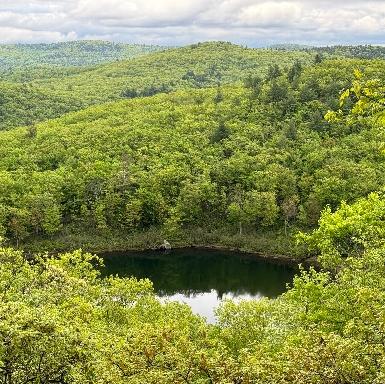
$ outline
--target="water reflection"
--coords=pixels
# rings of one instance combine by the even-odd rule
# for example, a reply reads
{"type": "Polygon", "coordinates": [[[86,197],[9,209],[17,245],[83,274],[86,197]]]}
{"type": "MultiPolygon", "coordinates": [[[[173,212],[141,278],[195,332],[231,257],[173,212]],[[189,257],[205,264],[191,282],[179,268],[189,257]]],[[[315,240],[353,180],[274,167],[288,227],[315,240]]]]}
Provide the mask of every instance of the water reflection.
{"type": "Polygon", "coordinates": [[[184,249],[180,250],[173,250],[167,254],[156,252],[135,252],[117,253],[101,255],[104,259],[106,267],[102,271],[103,275],[117,274],[121,276],[134,276],[138,278],[149,278],[153,283],[156,294],[163,299],[175,300],[189,304],[195,312],[207,317],[209,321],[213,321],[213,308],[217,306],[223,298],[240,299],[257,299],[263,297],[274,298],[286,290],[286,284],[291,282],[296,272],[294,268],[285,265],[269,262],[264,259],[235,252],[200,249],[184,249]]]}
{"type": "MultiPolygon", "coordinates": [[[[231,299],[237,301],[241,299],[249,300],[254,299],[259,300],[264,296],[260,294],[255,295],[245,294],[239,294],[228,293],[221,296],[223,297],[219,297],[217,290],[212,289],[210,292],[194,294],[189,296],[182,294],[176,294],[166,298],[166,300],[173,301],[183,302],[189,305],[194,313],[197,313],[205,317],[209,323],[215,323],[214,309],[220,304],[223,299],[231,299]]],[[[162,299],[165,300],[164,296],[162,299]]]]}

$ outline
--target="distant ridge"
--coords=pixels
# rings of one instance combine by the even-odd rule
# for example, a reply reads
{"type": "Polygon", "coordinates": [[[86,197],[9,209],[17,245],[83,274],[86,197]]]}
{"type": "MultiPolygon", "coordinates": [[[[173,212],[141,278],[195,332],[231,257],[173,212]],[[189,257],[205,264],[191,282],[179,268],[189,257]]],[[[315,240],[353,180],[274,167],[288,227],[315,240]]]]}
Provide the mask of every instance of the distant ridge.
{"type": "Polygon", "coordinates": [[[317,48],[315,47],[310,45],[306,45],[294,44],[289,43],[287,44],[276,44],[265,47],[264,49],[277,50],[283,50],[294,51],[312,49],[317,48]]]}
{"type": "Polygon", "coordinates": [[[159,93],[165,93],[194,88],[218,88],[218,86],[243,81],[249,74],[264,76],[267,72],[269,65],[276,64],[289,67],[298,60],[304,65],[314,62],[313,55],[305,51],[275,51],[250,49],[224,42],[206,42],[157,52],[133,59],[92,66],[60,67],[47,66],[34,69],[29,66],[0,70],[1,101],[0,108],[0,130],[30,124],[60,116],[67,112],[82,109],[92,105],[123,99],[152,96],[159,93]]]}
{"type": "Polygon", "coordinates": [[[318,47],[309,45],[291,44],[275,44],[262,49],[272,50],[291,51],[306,51],[308,52],[313,51],[325,56],[325,58],[331,59],[335,58],[370,59],[378,59],[385,60],[385,46],[367,45],[344,45],[324,46],[318,47]]]}
{"type": "MultiPolygon", "coordinates": [[[[80,40],[70,42],[31,44],[0,44],[0,71],[7,71],[17,67],[39,68],[54,67],[83,67],[120,61],[134,59],[154,53],[180,47],[139,44],[127,44],[104,41],[80,40]]],[[[253,50],[282,51],[296,51],[317,52],[326,59],[343,58],[385,59],[385,47],[368,45],[346,46],[340,45],[319,47],[308,45],[287,43],[285,44],[276,44],[253,50]]],[[[191,47],[200,46],[207,44],[224,44],[224,42],[203,42],[205,43],[192,44],[191,47]]],[[[228,46],[236,46],[232,44],[228,46]]]]}
{"type": "Polygon", "coordinates": [[[152,53],[169,49],[173,47],[166,46],[137,44],[128,44],[103,41],[97,41],[84,40],[80,41],[64,42],[47,44],[43,43],[39,44],[0,44],[0,68],[8,68],[26,66],[39,66],[43,65],[64,66],[87,66],[137,58],[152,53]]]}

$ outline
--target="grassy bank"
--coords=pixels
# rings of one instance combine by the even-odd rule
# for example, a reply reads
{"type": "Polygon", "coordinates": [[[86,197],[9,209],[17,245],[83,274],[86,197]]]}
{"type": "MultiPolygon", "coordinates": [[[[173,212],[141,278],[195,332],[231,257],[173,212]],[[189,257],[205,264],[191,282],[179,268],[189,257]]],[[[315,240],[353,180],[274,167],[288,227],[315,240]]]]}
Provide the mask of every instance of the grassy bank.
{"type": "Polygon", "coordinates": [[[235,233],[229,230],[210,230],[196,227],[183,230],[176,230],[172,231],[157,227],[153,227],[147,230],[135,232],[115,231],[100,229],[93,229],[82,232],[79,228],[75,230],[68,228],[63,229],[58,235],[47,237],[32,237],[18,246],[28,253],[35,253],[47,251],[54,252],[65,252],[80,249],[95,253],[114,251],[146,249],[157,248],[166,238],[174,248],[191,247],[207,247],[231,249],[247,252],[266,255],[302,258],[307,257],[305,249],[298,246],[295,241],[294,230],[286,235],[281,231],[251,231],[243,234],[235,233]]]}

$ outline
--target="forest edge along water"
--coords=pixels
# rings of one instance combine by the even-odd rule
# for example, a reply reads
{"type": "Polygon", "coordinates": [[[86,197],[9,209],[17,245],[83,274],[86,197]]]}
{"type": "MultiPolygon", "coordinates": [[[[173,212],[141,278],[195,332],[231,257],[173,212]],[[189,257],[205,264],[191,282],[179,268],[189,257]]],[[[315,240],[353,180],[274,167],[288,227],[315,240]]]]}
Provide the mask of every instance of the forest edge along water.
{"type": "Polygon", "coordinates": [[[215,322],[213,309],[218,306],[223,299],[259,299],[263,297],[274,298],[286,291],[287,284],[292,282],[294,276],[298,271],[298,265],[290,260],[283,260],[276,258],[268,258],[250,254],[233,251],[202,248],[184,248],[161,252],[152,250],[148,251],[136,251],[105,253],[100,255],[104,260],[105,267],[101,269],[102,276],[115,275],[122,277],[129,277],[133,276],[139,279],[147,278],[152,281],[156,295],[163,300],[186,302],[194,312],[206,317],[209,322],[215,322]]]}

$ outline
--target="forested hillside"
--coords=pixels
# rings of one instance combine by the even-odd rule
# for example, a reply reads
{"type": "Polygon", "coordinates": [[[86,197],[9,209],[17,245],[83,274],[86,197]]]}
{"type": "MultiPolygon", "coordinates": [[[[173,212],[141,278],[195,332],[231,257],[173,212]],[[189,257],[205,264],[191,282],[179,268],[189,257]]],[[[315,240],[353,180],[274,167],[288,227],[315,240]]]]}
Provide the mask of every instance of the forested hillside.
{"type": "Polygon", "coordinates": [[[0,44],[0,72],[12,73],[14,69],[22,67],[38,67],[44,65],[61,66],[59,67],[82,66],[86,66],[136,58],[151,53],[165,50],[171,47],[153,45],[116,43],[101,41],[90,41],[84,40],[79,41],[45,44],[0,44]]]}
{"type": "Polygon", "coordinates": [[[323,46],[318,47],[314,46],[294,44],[277,44],[270,46],[266,47],[266,49],[280,50],[287,51],[303,51],[317,53],[319,54],[321,58],[328,59],[339,59],[343,58],[358,59],[385,59],[385,46],[365,45],[359,45],[351,46],[345,45],[323,46]]]}
{"type": "Polygon", "coordinates": [[[209,43],[175,49],[126,62],[79,69],[59,69],[46,72],[16,72],[2,84],[0,103],[5,131],[0,131],[0,381],[6,383],[134,383],[148,383],[379,384],[385,382],[385,289],[384,266],[385,101],[384,62],[380,60],[323,60],[307,52],[256,51],[223,43],[209,43]],[[303,256],[318,255],[320,271],[302,269],[286,292],[274,300],[224,301],[216,311],[217,324],[208,324],[185,304],[158,300],[149,281],[115,277],[100,278],[101,259],[78,251],[59,255],[55,252],[80,248],[96,250],[155,247],[165,237],[175,245],[221,245],[255,251],[303,256]],[[30,76],[27,84],[19,84],[19,75],[30,76]]]}
{"type": "Polygon", "coordinates": [[[317,47],[312,48],[312,51],[315,51],[322,55],[326,54],[332,56],[342,58],[352,58],[375,59],[385,59],[385,47],[383,46],[362,45],[356,46],[347,46],[335,45],[337,46],[317,47]]]}
{"type": "Polygon", "coordinates": [[[150,96],[159,93],[166,93],[180,89],[215,87],[219,84],[227,84],[243,80],[250,74],[265,76],[269,64],[279,63],[282,67],[290,67],[297,59],[305,65],[314,62],[314,55],[303,52],[287,52],[279,53],[245,48],[228,43],[215,42],[198,44],[156,53],[132,60],[92,67],[76,68],[52,68],[37,70],[23,69],[15,70],[11,73],[2,74],[0,86],[0,128],[5,129],[46,120],[63,115],[63,104],[67,110],[78,110],[88,106],[120,99],[150,96]],[[40,99],[43,105],[51,104],[49,108],[41,108],[40,99]]]}
{"type": "MultiPolygon", "coordinates": [[[[379,150],[385,133],[379,126],[357,121],[351,124],[324,121],[324,115],[331,109],[338,109],[341,90],[349,86],[353,67],[364,68],[369,77],[383,71],[383,61],[332,61],[305,67],[296,62],[284,72],[278,65],[269,65],[266,77],[248,76],[243,83],[198,90],[188,90],[105,104],[65,115],[60,119],[3,132],[0,137],[1,200],[2,208],[1,222],[3,235],[16,244],[35,238],[59,237],[64,233],[77,233],[97,230],[103,233],[118,232],[120,239],[131,234],[156,228],[177,243],[187,244],[190,231],[200,231],[206,234],[199,241],[204,243],[206,237],[220,241],[223,236],[262,234],[267,231],[286,234],[289,228],[308,228],[316,225],[321,211],[327,204],[335,210],[343,199],[349,203],[380,189],[385,181],[384,154],[379,150]]],[[[246,246],[251,250],[266,251],[265,245],[254,240],[246,246]]],[[[353,95],[345,99],[344,110],[349,111],[355,100],[353,95]]],[[[154,237],[148,245],[157,245],[154,237]]],[[[242,238],[236,238],[239,243],[244,246],[242,238]]],[[[119,247],[125,247],[122,239],[119,247]]]]}
{"type": "MultiPolygon", "coordinates": [[[[309,51],[251,49],[223,42],[211,42],[192,45],[154,53],[136,59],[96,66],[74,67],[65,68],[48,66],[38,69],[22,67],[0,73],[0,129],[5,130],[18,126],[29,125],[59,116],[68,111],[76,111],[95,104],[127,98],[145,97],[160,93],[166,93],[181,89],[216,87],[219,83],[223,85],[245,80],[248,75],[265,77],[270,65],[279,64],[281,70],[287,70],[297,61],[306,66],[315,63],[317,51],[309,51]]],[[[353,70],[357,67],[362,69],[367,66],[367,62],[349,61],[334,64],[339,68],[345,67],[345,79],[347,83],[353,79],[353,70]]],[[[64,49],[62,55],[72,51],[64,49]]],[[[96,48],[105,46],[101,44],[95,44],[96,48]]]]}

